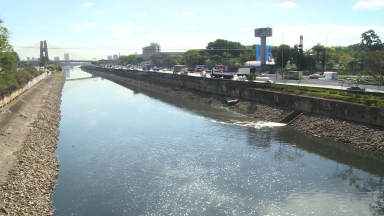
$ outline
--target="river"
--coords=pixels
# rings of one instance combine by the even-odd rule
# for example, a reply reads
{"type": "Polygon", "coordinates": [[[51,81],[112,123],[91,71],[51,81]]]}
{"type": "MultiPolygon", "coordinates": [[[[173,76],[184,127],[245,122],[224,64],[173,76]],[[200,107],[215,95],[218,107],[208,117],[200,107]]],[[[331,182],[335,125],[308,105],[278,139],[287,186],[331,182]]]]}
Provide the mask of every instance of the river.
{"type": "Polygon", "coordinates": [[[323,215],[384,215],[383,204],[384,194],[383,190],[384,158],[379,155],[350,147],[325,139],[309,136],[299,131],[274,123],[263,122],[220,108],[214,108],[207,105],[136,87],[119,85],[105,79],[94,77],[76,67],[67,72],[67,78],[62,95],[60,131],[56,154],[60,162],[58,182],[52,196],[55,215],[323,215]]]}

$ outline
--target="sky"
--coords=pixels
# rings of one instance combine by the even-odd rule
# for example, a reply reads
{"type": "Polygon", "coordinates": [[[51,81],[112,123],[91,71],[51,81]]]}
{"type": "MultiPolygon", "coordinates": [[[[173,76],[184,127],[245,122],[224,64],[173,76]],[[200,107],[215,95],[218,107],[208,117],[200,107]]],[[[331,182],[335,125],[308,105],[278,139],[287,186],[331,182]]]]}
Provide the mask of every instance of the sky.
{"type": "Polygon", "coordinates": [[[259,39],[254,37],[254,29],[269,27],[273,29],[273,36],[267,40],[270,45],[279,46],[282,42],[292,46],[299,43],[300,33],[304,38],[304,49],[309,49],[318,43],[329,46],[346,46],[352,44],[359,43],[361,34],[370,29],[374,30],[384,41],[384,0],[368,0],[364,1],[354,0],[293,0],[289,1],[279,0],[238,0],[234,1],[218,0],[171,1],[167,0],[158,1],[104,0],[67,0],[63,1],[43,0],[1,0],[0,9],[0,18],[4,21],[3,25],[11,32],[11,44],[23,60],[29,57],[39,57],[39,41],[47,40],[50,60],[57,56],[63,59],[65,53],[70,53],[70,59],[106,59],[108,55],[118,54],[125,55],[137,53],[142,54],[142,47],[147,46],[152,42],[160,44],[162,51],[183,51],[187,49],[194,49],[205,48],[208,42],[218,39],[237,41],[245,45],[258,43],[259,39]]]}

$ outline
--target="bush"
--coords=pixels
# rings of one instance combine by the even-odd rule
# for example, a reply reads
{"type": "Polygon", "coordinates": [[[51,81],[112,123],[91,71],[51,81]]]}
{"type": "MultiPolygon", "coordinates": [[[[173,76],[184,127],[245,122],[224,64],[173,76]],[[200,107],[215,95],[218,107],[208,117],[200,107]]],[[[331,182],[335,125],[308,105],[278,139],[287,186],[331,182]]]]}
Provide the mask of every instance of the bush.
{"type": "Polygon", "coordinates": [[[20,70],[19,70],[14,73],[14,78],[17,83],[19,87],[24,86],[29,80],[33,78],[33,75],[28,71],[24,69],[20,70]]]}
{"type": "Polygon", "coordinates": [[[295,94],[299,95],[305,93],[303,91],[299,90],[294,90],[295,94]]]}
{"type": "Polygon", "coordinates": [[[251,81],[255,80],[256,76],[256,74],[255,73],[251,73],[246,75],[245,75],[247,79],[247,80],[251,81]]]}
{"type": "Polygon", "coordinates": [[[329,91],[329,94],[337,94],[337,92],[335,91],[329,91]]]}

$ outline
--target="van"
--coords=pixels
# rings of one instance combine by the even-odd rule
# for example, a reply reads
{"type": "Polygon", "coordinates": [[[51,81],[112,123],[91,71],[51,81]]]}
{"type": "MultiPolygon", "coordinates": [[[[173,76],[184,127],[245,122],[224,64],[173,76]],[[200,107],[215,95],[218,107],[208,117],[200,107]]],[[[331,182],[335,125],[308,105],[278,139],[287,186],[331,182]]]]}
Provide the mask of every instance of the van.
{"type": "Polygon", "coordinates": [[[255,73],[256,71],[256,69],[254,68],[239,68],[238,71],[237,75],[239,76],[243,76],[248,75],[251,73],[255,73]]]}

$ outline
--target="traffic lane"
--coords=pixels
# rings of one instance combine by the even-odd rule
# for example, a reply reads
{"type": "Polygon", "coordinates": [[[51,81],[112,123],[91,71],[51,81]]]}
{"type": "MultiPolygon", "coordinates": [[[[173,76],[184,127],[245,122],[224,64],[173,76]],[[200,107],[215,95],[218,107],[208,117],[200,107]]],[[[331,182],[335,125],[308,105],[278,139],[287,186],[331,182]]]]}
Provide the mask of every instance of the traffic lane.
{"type": "MultiPolygon", "coordinates": [[[[272,80],[275,81],[275,84],[279,84],[284,85],[284,84],[292,86],[297,86],[297,85],[305,87],[324,88],[339,90],[346,90],[349,86],[348,84],[344,83],[344,85],[342,85],[336,81],[334,80],[322,80],[322,82],[316,82],[315,80],[311,82],[308,82],[308,80],[302,80],[299,82],[295,80],[288,80],[274,79],[274,74],[270,74],[267,76],[262,77],[258,76],[254,82],[264,83],[268,81],[268,80],[272,80]]],[[[379,92],[384,93],[384,89],[366,88],[367,93],[368,92],[379,92]]],[[[201,77],[200,73],[199,72],[195,72],[193,73],[189,73],[186,75],[190,76],[201,77]]],[[[162,73],[173,74],[173,72],[171,71],[155,71],[162,73]]],[[[210,73],[206,73],[206,78],[215,79],[223,79],[221,78],[212,78],[210,77],[210,73]]],[[[230,80],[237,81],[238,77],[237,75],[234,75],[234,78],[230,79],[226,79],[226,80],[230,80]]],[[[243,81],[238,81],[240,82],[245,82],[243,81]]],[[[155,72],[153,71],[148,71],[151,72],[155,72]]]]}
{"type": "MultiPolygon", "coordinates": [[[[288,80],[284,79],[284,82],[281,78],[281,76],[276,76],[272,74],[271,74],[264,77],[260,77],[261,79],[265,79],[265,78],[274,80],[275,81],[283,84],[287,83],[299,85],[306,84],[311,84],[315,86],[325,86],[323,87],[329,86],[333,86],[329,88],[337,89],[337,88],[341,89],[345,89],[349,87],[349,86],[356,85],[356,84],[348,82],[341,82],[337,80],[316,79],[304,79],[299,81],[295,80],[288,80]]],[[[359,84],[359,86],[363,86],[364,85],[367,90],[374,92],[379,92],[384,91],[384,86],[380,86],[370,85],[359,84]]]]}

